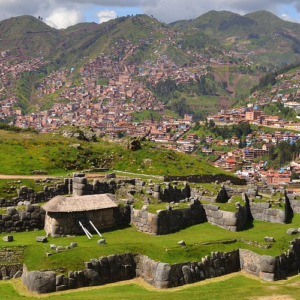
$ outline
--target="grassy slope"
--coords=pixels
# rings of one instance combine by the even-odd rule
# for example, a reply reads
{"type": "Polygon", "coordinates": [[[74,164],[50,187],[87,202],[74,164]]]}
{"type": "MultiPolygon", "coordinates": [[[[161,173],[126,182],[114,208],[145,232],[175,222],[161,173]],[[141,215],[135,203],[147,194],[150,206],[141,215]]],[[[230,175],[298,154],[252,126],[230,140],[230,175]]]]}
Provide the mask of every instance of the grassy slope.
{"type": "Polygon", "coordinates": [[[14,50],[18,55],[21,47],[22,49],[22,53],[27,57],[38,57],[38,51],[43,51],[39,53],[39,55],[43,56],[47,56],[53,51],[55,46],[60,43],[61,39],[59,35],[58,31],[47,25],[43,22],[32,16],[25,16],[20,17],[12,18],[0,22],[0,37],[1,41],[0,50],[14,50]]]}
{"type": "Polygon", "coordinates": [[[225,277],[212,279],[179,288],[168,290],[158,290],[137,280],[104,286],[80,289],[75,291],[70,291],[40,296],[29,293],[22,284],[20,279],[9,282],[4,281],[0,282],[1,300],[15,300],[45,297],[50,300],[54,299],[57,300],[66,299],[79,300],[84,299],[88,300],[97,299],[118,299],[130,300],[149,299],[154,300],[158,299],[173,300],[199,299],[204,300],[215,300],[224,299],[239,300],[250,299],[254,300],[265,299],[270,299],[286,300],[299,299],[299,276],[284,282],[263,282],[247,275],[233,274],[225,277]]]}
{"type": "Polygon", "coordinates": [[[4,281],[0,282],[1,300],[15,300],[45,297],[50,300],[54,299],[57,300],[66,299],[79,300],[84,299],[88,300],[97,299],[118,299],[130,300],[149,299],[154,300],[158,299],[173,300],[173,299],[180,300],[190,299],[213,300],[225,299],[238,300],[250,299],[254,300],[265,299],[270,299],[286,300],[299,299],[299,276],[284,282],[263,282],[247,275],[233,274],[225,277],[212,279],[179,288],[167,290],[158,290],[138,280],[130,281],[98,287],[86,288],[70,291],[40,296],[29,293],[22,284],[20,279],[9,282],[4,281]]]}
{"type": "Polygon", "coordinates": [[[157,145],[145,142],[142,149],[134,152],[125,150],[120,144],[103,141],[95,143],[82,142],[75,139],[67,139],[61,136],[54,137],[50,134],[17,133],[0,131],[0,154],[1,166],[0,173],[13,175],[16,174],[23,175],[30,174],[35,170],[44,170],[51,174],[57,175],[66,173],[71,170],[92,168],[92,165],[109,167],[118,170],[137,173],[160,175],[178,175],[201,174],[215,174],[224,172],[204,162],[199,160],[195,157],[175,152],[171,150],[157,148],[157,145]],[[68,146],[77,143],[81,143],[81,149],[76,149],[68,146]],[[143,163],[147,158],[152,160],[152,163],[143,163]]]}

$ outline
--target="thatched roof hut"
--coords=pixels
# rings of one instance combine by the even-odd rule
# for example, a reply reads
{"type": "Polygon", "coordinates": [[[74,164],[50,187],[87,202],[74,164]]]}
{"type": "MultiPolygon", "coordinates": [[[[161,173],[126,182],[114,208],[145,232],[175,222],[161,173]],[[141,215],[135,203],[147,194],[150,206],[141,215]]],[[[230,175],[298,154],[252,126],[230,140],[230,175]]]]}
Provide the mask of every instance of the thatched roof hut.
{"type": "Polygon", "coordinates": [[[75,196],[71,197],[61,196],[56,196],[43,206],[43,209],[47,212],[59,213],[60,212],[81,212],[88,211],[105,209],[117,207],[116,203],[106,194],[101,194],[97,195],[75,196]]]}
{"type": "Polygon", "coordinates": [[[58,236],[72,234],[84,234],[83,230],[80,225],[80,223],[90,230],[94,230],[90,225],[90,220],[99,230],[111,227],[115,224],[114,217],[114,210],[119,206],[113,201],[111,196],[107,194],[99,194],[97,195],[75,196],[71,197],[61,196],[57,196],[41,207],[46,211],[45,228],[46,233],[55,237],[58,236]]]}

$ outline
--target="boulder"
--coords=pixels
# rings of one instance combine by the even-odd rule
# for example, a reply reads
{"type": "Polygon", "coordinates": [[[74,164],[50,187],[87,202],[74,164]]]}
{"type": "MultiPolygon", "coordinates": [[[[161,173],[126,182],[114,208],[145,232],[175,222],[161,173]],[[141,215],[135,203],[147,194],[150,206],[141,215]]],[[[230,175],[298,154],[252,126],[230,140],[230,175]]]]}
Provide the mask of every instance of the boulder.
{"type": "Polygon", "coordinates": [[[43,293],[51,293],[56,291],[56,275],[55,273],[50,271],[44,272],[36,271],[32,271],[22,275],[22,279],[24,284],[25,284],[29,291],[40,294],[43,293]]]}
{"type": "Polygon", "coordinates": [[[182,240],[178,242],[178,245],[186,246],[186,245],[185,241],[182,240]]]}
{"type": "Polygon", "coordinates": [[[275,242],[275,241],[274,237],[269,237],[267,236],[264,238],[265,242],[275,242]]]}
{"type": "Polygon", "coordinates": [[[36,236],[36,241],[39,242],[45,243],[48,242],[47,237],[43,236],[38,236],[37,238],[36,236]]]}
{"type": "Polygon", "coordinates": [[[290,228],[287,230],[287,234],[292,235],[293,235],[298,233],[298,230],[294,228],[290,228]]]}
{"type": "Polygon", "coordinates": [[[267,273],[274,273],[275,271],[276,263],[276,259],[274,257],[270,256],[269,256],[264,255],[260,257],[260,268],[262,272],[267,273]]]}

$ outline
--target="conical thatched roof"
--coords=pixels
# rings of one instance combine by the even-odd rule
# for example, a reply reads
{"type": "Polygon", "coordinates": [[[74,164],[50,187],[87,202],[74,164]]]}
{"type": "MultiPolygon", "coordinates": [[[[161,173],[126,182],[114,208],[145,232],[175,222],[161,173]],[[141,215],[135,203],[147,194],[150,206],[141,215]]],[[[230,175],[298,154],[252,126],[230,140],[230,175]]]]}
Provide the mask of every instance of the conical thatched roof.
{"type": "Polygon", "coordinates": [[[100,194],[98,195],[76,196],[71,197],[61,196],[57,196],[41,207],[47,212],[78,212],[104,209],[117,207],[116,203],[106,194],[100,194]]]}

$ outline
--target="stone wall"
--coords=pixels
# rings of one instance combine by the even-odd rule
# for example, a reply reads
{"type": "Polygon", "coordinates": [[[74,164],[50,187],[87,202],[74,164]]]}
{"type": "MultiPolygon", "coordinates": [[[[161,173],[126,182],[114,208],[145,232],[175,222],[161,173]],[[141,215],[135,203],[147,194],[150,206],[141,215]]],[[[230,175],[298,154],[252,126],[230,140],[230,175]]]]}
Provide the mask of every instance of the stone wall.
{"type": "Polygon", "coordinates": [[[0,280],[5,280],[13,278],[17,278],[22,276],[23,264],[0,264],[0,280]]]}
{"type": "Polygon", "coordinates": [[[270,256],[260,255],[249,250],[240,249],[239,251],[240,263],[241,269],[245,270],[248,273],[267,281],[273,281],[277,278],[275,278],[276,260],[274,257],[270,256]]]}
{"type": "Polygon", "coordinates": [[[25,267],[22,277],[23,282],[30,291],[36,293],[50,293],[52,292],[91,286],[95,286],[132,279],[136,277],[136,265],[133,254],[129,253],[119,254],[104,257],[100,257],[100,259],[93,259],[89,262],[85,262],[86,269],[79,271],[70,271],[67,276],[61,275],[57,275],[53,272],[42,272],[36,271],[28,272],[25,267]]]}
{"type": "Polygon", "coordinates": [[[228,253],[214,252],[211,255],[204,258],[199,262],[188,262],[171,265],[167,263],[156,262],[144,255],[136,255],[129,253],[112,255],[98,259],[93,259],[85,263],[85,269],[81,271],[70,271],[67,276],[61,275],[57,275],[53,272],[46,272],[34,271],[30,272],[24,267],[22,278],[23,282],[31,292],[40,293],[48,293],[84,287],[101,285],[141,277],[148,283],[158,288],[168,288],[180,286],[223,275],[239,271],[240,270],[238,249],[228,253]]]}
{"type": "Polygon", "coordinates": [[[149,213],[145,207],[141,210],[132,209],[131,216],[131,223],[140,231],[148,233],[155,235],[160,235],[175,232],[180,230],[206,221],[205,212],[202,206],[198,200],[196,200],[191,203],[189,208],[183,209],[171,209],[158,211],[157,214],[149,213]]]}
{"type": "Polygon", "coordinates": [[[173,186],[169,183],[167,183],[165,188],[161,188],[160,184],[155,184],[154,187],[154,191],[153,195],[155,198],[160,200],[164,202],[178,202],[183,199],[190,198],[191,194],[191,190],[189,185],[185,182],[183,188],[179,188],[175,185],[173,186]]]}
{"type": "Polygon", "coordinates": [[[196,183],[210,183],[218,181],[219,182],[230,182],[235,185],[246,185],[246,180],[235,177],[229,175],[221,174],[213,174],[211,175],[199,175],[179,176],[164,176],[164,180],[165,182],[178,181],[184,181],[196,183]]]}
{"type": "Polygon", "coordinates": [[[96,179],[92,183],[88,183],[86,177],[85,179],[85,174],[81,173],[75,173],[73,178],[69,179],[69,186],[72,190],[74,196],[90,195],[95,194],[101,194],[108,193],[115,194],[117,190],[127,184],[135,186],[136,185],[140,185],[141,180],[137,179],[120,179],[118,180],[112,179],[100,181],[96,179]]]}
{"type": "Polygon", "coordinates": [[[287,216],[286,211],[285,209],[275,209],[271,208],[271,204],[266,202],[258,203],[257,203],[250,201],[250,209],[253,219],[257,220],[266,221],[273,223],[276,223],[285,224],[287,220],[287,216]]]}
{"type": "Polygon", "coordinates": [[[249,214],[249,210],[247,206],[238,206],[236,212],[232,212],[224,211],[220,210],[219,206],[210,204],[203,204],[208,222],[214,225],[221,227],[230,231],[238,231],[242,230],[245,224],[247,223],[249,214]]]}
{"type": "Polygon", "coordinates": [[[288,200],[290,204],[290,206],[293,212],[296,213],[300,214],[300,200],[297,200],[295,196],[291,194],[286,194],[286,201],[288,200]]]}
{"type": "Polygon", "coordinates": [[[45,216],[45,212],[40,206],[36,205],[27,205],[25,210],[18,211],[13,207],[7,207],[7,214],[0,215],[0,232],[18,232],[28,230],[43,229],[44,225],[45,216]]]}
{"type": "Polygon", "coordinates": [[[260,255],[249,250],[240,249],[239,253],[241,269],[242,269],[251,274],[263,279],[263,280],[270,281],[286,279],[288,275],[298,274],[300,266],[300,239],[298,238],[291,242],[290,250],[284,253],[279,256],[273,257],[272,256],[260,255]]]}
{"type": "Polygon", "coordinates": [[[300,238],[296,238],[291,242],[290,249],[286,252],[280,255],[275,257],[263,255],[260,255],[249,250],[240,249],[239,253],[241,269],[242,269],[251,274],[261,278],[267,281],[272,281],[277,280],[286,279],[288,275],[293,275],[298,274],[300,266],[300,238]]]}
{"type": "MultiPolygon", "coordinates": [[[[0,214],[0,233],[3,233],[27,231],[38,229],[44,229],[46,214],[44,210],[40,206],[36,205],[27,205],[25,210],[18,211],[13,207],[7,207],[7,214],[0,214]]],[[[109,212],[109,216],[106,214],[102,214],[100,219],[95,219],[89,216],[89,220],[93,222],[97,228],[105,228],[100,226],[99,222],[107,227],[118,226],[127,226],[130,222],[130,206],[126,205],[123,207],[118,207],[114,208],[109,212]]],[[[61,224],[56,221],[50,222],[55,228],[54,235],[68,234],[83,233],[82,229],[78,227],[74,226],[74,216],[68,213],[68,218],[59,218],[62,222],[61,224]],[[72,228],[71,232],[65,232],[61,229],[65,226],[67,228],[72,228]]],[[[48,228],[45,231],[51,233],[53,228],[48,228]]],[[[87,227],[94,231],[94,230],[88,226],[87,227]]],[[[0,252],[0,260],[1,258],[1,250],[0,252]]],[[[94,215],[94,212],[90,213],[94,215]]]]}
{"type": "Polygon", "coordinates": [[[44,202],[48,201],[54,197],[58,195],[63,195],[68,193],[67,179],[65,179],[65,183],[63,184],[58,184],[54,187],[51,187],[45,186],[43,191],[38,192],[34,192],[33,189],[23,186],[18,190],[17,191],[18,196],[8,200],[1,198],[0,201],[0,207],[7,207],[20,205],[24,205],[24,203],[30,203],[32,204],[44,202]]]}
{"type": "Polygon", "coordinates": [[[141,255],[137,257],[137,266],[136,275],[144,279],[148,283],[158,288],[170,288],[193,283],[210,278],[218,277],[223,275],[232,273],[240,270],[238,250],[236,250],[227,253],[213,252],[211,256],[207,256],[199,262],[189,262],[170,265],[170,264],[160,262],[156,262],[146,256],[141,255]]]}
{"type": "Polygon", "coordinates": [[[246,193],[249,197],[253,197],[257,196],[258,190],[257,192],[257,188],[242,187],[238,188],[229,186],[227,185],[225,185],[223,186],[226,192],[228,197],[231,198],[232,196],[241,195],[242,193],[246,193]]]}
{"type": "Polygon", "coordinates": [[[57,275],[53,272],[43,272],[35,271],[29,272],[24,265],[22,280],[30,291],[37,293],[47,293],[83,287],[101,285],[109,283],[132,279],[136,277],[140,277],[150,284],[157,288],[170,288],[184,285],[219,276],[236,272],[242,269],[251,274],[267,281],[272,281],[281,279],[285,279],[287,275],[297,274],[300,266],[300,237],[291,242],[290,250],[277,257],[256,254],[250,250],[240,249],[226,253],[220,252],[212,252],[210,256],[203,257],[200,262],[192,262],[180,263],[171,265],[167,263],[157,262],[144,255],[128,253],[122,254],[112,255],[98,259],[93,259],[85,263],[85,269],[81,271],[70,271],[67,276],[61,275],[57,275]]]}

